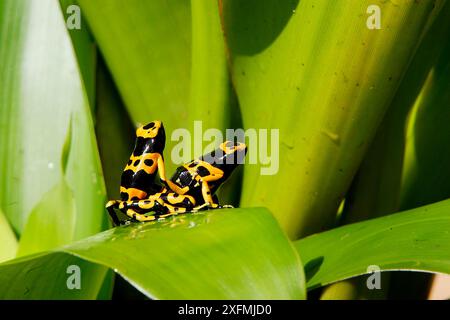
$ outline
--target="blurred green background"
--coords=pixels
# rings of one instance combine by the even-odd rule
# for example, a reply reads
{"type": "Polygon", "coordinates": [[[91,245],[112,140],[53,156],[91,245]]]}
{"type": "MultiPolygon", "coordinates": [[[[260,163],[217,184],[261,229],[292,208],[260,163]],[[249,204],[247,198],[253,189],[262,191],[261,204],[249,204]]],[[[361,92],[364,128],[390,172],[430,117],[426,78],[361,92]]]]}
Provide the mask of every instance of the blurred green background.
{"type": "MultiPolygon", "coordinates": [[[[378,264],[382,270],[415,270],[448,273],[450,266],[449,236],[450,217],[447,200],[450,193],[450,130],[447,124],[450,114],[450,5],[448,1],[314,0],[190,0],[0,0],[0,238],[0,297],[20,299],[84,299],[137,298],[135,288],[149,298],[304,299],[311,289],[309,297],[331,299],[429,298],[432,276],[419,273],[383,273],[382,290],[368,291],[364,276],[319,289],[334,282],[366,273],[368,264],[378,264]],[[259,163],[243,165],[219,191],[221,202],[242,208],[175,217],[155,224],[139,224],[111,229],[104,205],[108,199],[119,199],[120,174],[134,145],[134,128],[155,119],[163,121],[168,136],[165,153],[168,175],[178,166],[170,160],[175,143],[170,134],[179,127],[194,131],[194,121],[201,121],[203,129],[279,129],[279,140],[248,147],[259,163]],[[82,290],[67,290],[67,266],[77,264],[83,271],[82,290]],[[261,175],[261,154],[273,155],[279,170],[273,175],[261,175]]],[[[209,141],[194,141],[206,147],[209,141]]]]}

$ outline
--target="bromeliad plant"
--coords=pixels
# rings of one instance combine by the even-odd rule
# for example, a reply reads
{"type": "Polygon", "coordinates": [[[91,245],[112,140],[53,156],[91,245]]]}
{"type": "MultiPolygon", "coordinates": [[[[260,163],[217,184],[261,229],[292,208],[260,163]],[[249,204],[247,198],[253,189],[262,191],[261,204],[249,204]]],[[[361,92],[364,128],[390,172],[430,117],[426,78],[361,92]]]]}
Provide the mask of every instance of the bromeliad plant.
{"type": "MultiPolygon", "coordinates": [[[[306,299],[307,291],[369,272],[368,266],[377,266],[382,270],[410,270],[450,273],[450,200],[449,133],[447,123],[450,107],[450,5],[449,1],[313,0],[227,0],[215,1],[193,0],[146,1],[136,0],[5,0],[0,2],[0,259],[0,297],[20,299],[109,299],[114,289],[113,270],[145,295],[157,299],[306,299]],[[190,127],[194,120],[201,120],[204,128],[279,128],[279,172],[274,175],[260,175],[260,165],[244,165],[243,180],[237,174],[221,191],[222,202],[240,205],[237,209],[218,209],[195,214],[178,215],[166,220],[111,228],[104,206],[107,198],[117,198],[120,174],[133,146],[133,128],[127,116],[137,125],[161,118],[167,129],[190,127]],[[372,26],[367,19],[382,19],[372,26]]],[[[323,297],[346,298],[360,296],[354,285],[350,291],[337,284],[325,289],[323,297]]],[[[166,171],[174,173],[175,165],[168,159],[175,142],[167,139],[166,171]]]]}

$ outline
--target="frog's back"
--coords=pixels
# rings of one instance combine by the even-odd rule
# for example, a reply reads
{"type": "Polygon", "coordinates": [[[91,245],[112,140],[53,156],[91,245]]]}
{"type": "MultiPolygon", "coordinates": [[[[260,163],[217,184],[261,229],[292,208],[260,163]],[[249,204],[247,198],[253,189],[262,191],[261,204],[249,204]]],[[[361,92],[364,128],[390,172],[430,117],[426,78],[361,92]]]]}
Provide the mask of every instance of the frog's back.
{"type": "Polygon", "coordinates": [[[142,199],[150,195],[161,191],[162,186],[155,182],[155,178],[158,170],[158,159],[161,158],[165,143],[165,134],[163,124],[159,121],[153,121],[146,125],[138,128],[136,131],[136,140],[134,149],[122,173],[121,180],[120,194],[123,201],[130,200],[137,200],[142,199]]]}

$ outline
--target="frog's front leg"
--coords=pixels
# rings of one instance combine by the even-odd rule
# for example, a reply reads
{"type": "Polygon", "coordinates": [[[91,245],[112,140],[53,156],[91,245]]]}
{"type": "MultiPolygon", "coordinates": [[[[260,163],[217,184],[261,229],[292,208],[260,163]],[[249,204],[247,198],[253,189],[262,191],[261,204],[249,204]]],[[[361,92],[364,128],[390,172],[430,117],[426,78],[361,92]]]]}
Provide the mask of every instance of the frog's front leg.
{"type": "Polygon", "coordinates": [[[202,206],[206,206],[209,208],[218,208],[220,207],[216,196],[216,201],[214,201],[211,190],[208,183],[208,180],[202,180],[201,184],[202,186],[202,190],[201,188],[203,200],[204,200],[204,205],[202,206]]]}
{"type": "Polygon", "coordinates": [[[196,212],[208,209],[214,209],[231,208],[235,208],[231,205],[220,205],[218,201],[218,199],[216,195],[211,195],[211,191],[209,186],[207,182],[203,180],[202,185],[202,196],[204,200],[204,203],[200,205],[193,208],[191,212],[196,212]]]}
{"type": "Polygon", "coordinates": [[[208,209],[212,209],[221,208],[221,206],[219,205],[217,197],[212,195],[212,193],[207,181],[201,181],[202,190],[201,188],[202,193],[203,203],[193,208],[192,208],[191,212],[196,212],[208,209]]]}

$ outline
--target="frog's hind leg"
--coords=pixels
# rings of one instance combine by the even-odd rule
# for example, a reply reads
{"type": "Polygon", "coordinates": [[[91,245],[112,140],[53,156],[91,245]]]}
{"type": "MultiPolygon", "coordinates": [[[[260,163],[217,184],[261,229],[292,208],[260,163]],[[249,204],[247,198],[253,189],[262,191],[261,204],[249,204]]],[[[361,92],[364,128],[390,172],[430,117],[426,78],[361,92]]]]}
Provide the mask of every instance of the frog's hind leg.
{"type": "Polygon", "coordinates": [[[211,205],[211,204],[207,202],[195,207],[190,211],[193,213],[195,213],[200,211],[207,210],[211,205]]]}
{"type": "Polygon", "coordinates": [[[131,218],[141,222],[157,220],[156,219],[160,216],[166,213],[167,209],[159,202],[155,199],[147,199],[143,200],[124,201],[119,204],[119,209],[131,218]],[[150,215],[148,213],[154,213],[150,215]]]}
{"type": "Polygon", "coordinates": [[[130,208],[126,210],[126,214],[131,218],[141,222],[153,221],[157,218],[153,215],[147,215],[140,213],[135,210],[130,208]]]}
{"type": "Polygon", "coordinates": [[[168,216],[173,215],[190,212],[195,206],[195,198],[189,195],[182,195],[172,192],[168,192],[161,194],[160,199],[161,203],[167,210],[166,214],[159,216],[163,218],[168,216]]]}

